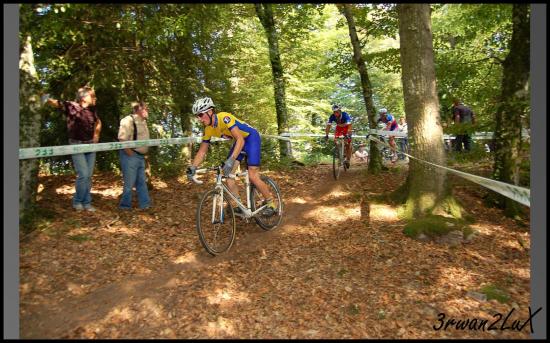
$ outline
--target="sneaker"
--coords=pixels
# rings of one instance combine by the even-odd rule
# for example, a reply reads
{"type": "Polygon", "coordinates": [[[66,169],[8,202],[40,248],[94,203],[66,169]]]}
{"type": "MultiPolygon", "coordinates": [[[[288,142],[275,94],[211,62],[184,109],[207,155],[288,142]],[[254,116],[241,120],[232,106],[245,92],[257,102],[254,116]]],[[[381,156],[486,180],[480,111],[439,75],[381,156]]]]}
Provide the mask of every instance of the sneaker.
{"type": "Polygon", "coordinates": [[[90,205],[85,207],[84,206],[84,210],[91,212],[95,212],[96,210],[96,208],[90,205]]]}
{"type": "Polygon", "coordinates": [[[82,204],[75,204],[77,205],[73,205],[73,208],[77,211],[82,211],[84,208],[82,204]]]}

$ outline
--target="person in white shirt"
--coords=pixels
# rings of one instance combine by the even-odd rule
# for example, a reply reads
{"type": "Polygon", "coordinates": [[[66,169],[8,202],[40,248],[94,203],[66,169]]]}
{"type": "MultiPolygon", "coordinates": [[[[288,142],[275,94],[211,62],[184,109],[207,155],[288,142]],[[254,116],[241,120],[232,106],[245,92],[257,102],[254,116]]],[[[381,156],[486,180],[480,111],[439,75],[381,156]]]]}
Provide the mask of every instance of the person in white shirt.
{"type": "Polygon", "coordinates": [[[368,153],[365,149],[365,144],[361,144],[358,149],[359,150],[355,151],[354,156],[357,158],[358,162],[363,162],[368,163],[368,153]]]}

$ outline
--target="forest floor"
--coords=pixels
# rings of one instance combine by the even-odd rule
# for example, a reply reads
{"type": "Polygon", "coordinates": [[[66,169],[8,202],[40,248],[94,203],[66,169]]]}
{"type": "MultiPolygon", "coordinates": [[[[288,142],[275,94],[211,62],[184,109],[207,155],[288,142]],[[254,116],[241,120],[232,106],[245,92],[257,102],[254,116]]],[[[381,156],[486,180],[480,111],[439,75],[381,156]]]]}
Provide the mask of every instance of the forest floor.
{"type": "Polygon", "coordinates": [[[406,237],[402,232],[405,222],[397,218],[395,205],[374,202],[372,196],[396,189],[405,180],[407,165],[397,165],[375,177],[367,176],[365,166],[355,164],[338,182],[332,178],[330,165],[303,167],[289,172],[267,172],[280,186],[285,204],[284,219],[279,227],[268,233],[255,224],[238,220],[237,237],[230,252],[213,258],[200,245],[195,227],[195,213],[200,193],[210,187],[193,185],[183,177],[165,181],[153,180],[154,189],[149,191],[155,208],[151,211],[119,212],[116,205],[122,189],[121,177],[113,174],[94,174],[92,194],[97,212],[76,212],[70,208],[75,176],[40,176],[39,205],[56,214],[20,240],[20,338],[414,338],[531,338],[529,324],[519,330],[501,330],[504,319],[514,308],[504,327],[511,327],[515,320],[525,321],[529,318],[530,288],[529,220],[522,223],[505,218],[500,210],[485,207],[482,202],[483,189],[467,181],[454,179],[454,194],[476,221],[469,226],[476,232],[473,239],[451,246],[431,241],[425,242],[406,237]],[[501,302],[476,296],[484,289],[498,290],[505,299],[501,302]],[[450,319],[469,321],[469,328],[461,329],[454,325],[443,326],[450,319]],[[497,330],[488,330],[492,322],[497,330]]]}

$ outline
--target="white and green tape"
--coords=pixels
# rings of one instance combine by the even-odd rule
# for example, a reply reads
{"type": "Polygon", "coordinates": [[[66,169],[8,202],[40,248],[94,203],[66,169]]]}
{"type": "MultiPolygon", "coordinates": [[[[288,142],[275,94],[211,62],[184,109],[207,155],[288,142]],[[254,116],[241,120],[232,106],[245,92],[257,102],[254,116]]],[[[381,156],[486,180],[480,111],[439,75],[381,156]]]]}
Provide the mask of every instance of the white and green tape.
{"type": "MultiPolygon", "coordinates": [[[[201,137],[182,137],[178,138],[157,139],[116,142],[89,144],[79,144],[59,146],[54,146],[30,148],[23,148],[19,149],[19,159],[26,159],[47,157],[67,155],[82,153],[104,151],[116,150],[128,148],[136,148],[148,146],[162,146],[180,144],[184,144],[192,142],[201,142],[201,137]]],[[[271,135],[262,135],[263,137],[270,138],[275,138],[290,141],[290,139],[286,137],[275,136],[271,135]]],[[[215,137],[212,137],[212,141],[228,141],[228,140],[215,137]]]]}
{"type": "MultiPolygon", "coordinates": [[[[405,155],[421,162],[446,170],[459,176],[496,192],[526,206],[530,207],[530,191],[529,189],[486,178],[471,174],[456,170],[420,159],[404,152],[400,152],[405,155]]],[[[390,147],[390,145],[374,137],[369,136],[368,139],[380,144],[390,147]]]]}

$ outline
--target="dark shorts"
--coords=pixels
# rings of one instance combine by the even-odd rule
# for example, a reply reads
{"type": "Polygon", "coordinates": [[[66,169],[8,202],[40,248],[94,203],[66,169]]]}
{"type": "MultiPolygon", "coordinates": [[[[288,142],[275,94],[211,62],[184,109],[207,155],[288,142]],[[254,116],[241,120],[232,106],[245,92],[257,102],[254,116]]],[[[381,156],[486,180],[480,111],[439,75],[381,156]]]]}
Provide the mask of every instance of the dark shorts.
{"type": "MultiPolygon", "coordinates": [[[[242,151],[246,152],[247,158],[247,162],[248,166],[255,166],[259,167],[261,159],[261,137],[257,131],[252,131],[245,139],[245,143],[243,148],[241,152],[236,159],[241,162],[244,156],[242,151]]],[[[229,152],[228,157],[233,153],[236,142],[235,141],[229,152]]]]}

